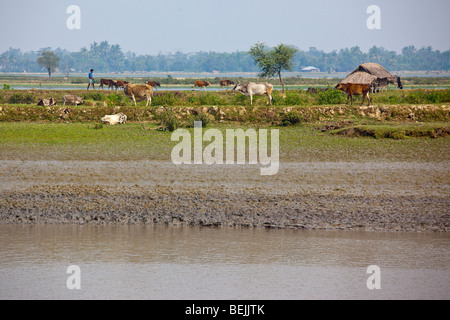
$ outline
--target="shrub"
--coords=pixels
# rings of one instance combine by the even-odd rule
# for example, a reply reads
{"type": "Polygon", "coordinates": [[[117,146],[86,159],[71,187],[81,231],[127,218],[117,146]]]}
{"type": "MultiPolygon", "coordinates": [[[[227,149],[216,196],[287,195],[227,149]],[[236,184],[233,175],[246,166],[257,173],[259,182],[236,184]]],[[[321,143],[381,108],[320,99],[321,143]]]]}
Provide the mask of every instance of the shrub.
{"type": "Polygon", "coordinates": [[[209,117],[205,114],[203,113],[201,113],[199,114],[194,117],[194,121],[201,121],[202,123],[202,127],[206,127],[209,123],[210,121],[209,117]]]}
{"type": "Polygon", "coordinates": [[[124,96],[120,94],[116,93],[112,93],[107,97],[106,101],[108,106],[112,106],[123,105],[123,102],[124,96]]]}
{"type": "Polygon", "coordinates": [[[98,92],[90,92],[92,93],[88,93],[84,94],[84,100],[104,101],[106,98],[105,94],[98,92]]]}
{"type": "Polygon", "coordinates": [[[286,96],[283,100],[283,104],[286,105],[303,105],[307,104],[308,98],[306,95],[299,91],[287,90],[286,92],[286,96]]]}
{"type": "Polygon", "coordinates": [[[169,106],[182,105],[182,103],[180,99],[179,98],[180,94],[175,92],[168,92],[170,93],[159,94],[161,93],[154,94],[153,98],[152,99],[152,105],[164,105],[169,106]]]}
{"type": "Polygon", "coordinates": [[[166,112],[165,112],[160,115],[161,119],[161,129],[164,131],[174,131],[179,127],[180,123],[178,119],[177,119],[175,115],[172,111],[168,111],[166,112]]]}
{"type": "Polygon", "coordinates": [[[233,98],[231,102],[232,105],[241,105],[250,104],[249,96],[248,98],[247,96],[240,94],[236,94],[233,98]]]}
{"type": "Polygon", "coordinates": [[[20,93],[15,93],[9,98],[8,102],[14,104],[21,104],[19,103],[25,104],[32,103],[34,100],[35,99],[33,95],[29,93],[23,95],[20,93]]]}
{"type": "Polygon", "coordinates": [[[318,104],[324,105],[327,104],[341,104],[346,102],[346,95],[342,91],[333,89],[334,88],[328,87],[329,89],[325,91],[319,91],[318,94],[318,104]]]}
{"type": "Polygon", "coordinates": [[[294,125],[301,122],[302,118],[302,116],[293,110],[282,115],[281,120],[281,122],[283,126],[287,126],[294,125]]]}

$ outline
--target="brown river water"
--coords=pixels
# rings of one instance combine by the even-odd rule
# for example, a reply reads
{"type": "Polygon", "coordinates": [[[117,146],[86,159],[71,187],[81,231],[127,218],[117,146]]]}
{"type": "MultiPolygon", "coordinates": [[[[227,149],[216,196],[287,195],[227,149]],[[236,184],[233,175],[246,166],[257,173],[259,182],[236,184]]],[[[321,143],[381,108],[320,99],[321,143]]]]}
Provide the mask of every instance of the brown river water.
{"type": "Polygon", "coordinates": [[[400,232],[307,230],[253,228],[169,226],[158,225],[150,226],[129,225],[109,226],[69,225],[0,225],[0,299],[232,299],[401,299],[450,299],[450,234],[434,232],[414,233],[400,232]],[[69,289],[67,282],[72,273],[67,273],[68,266],[79,266],[79,289],[69,289]],[[378,281],[380,288],[369,289],[367,283],[370,274],[366,269],[372,265],[379,266],[378,281]]]}

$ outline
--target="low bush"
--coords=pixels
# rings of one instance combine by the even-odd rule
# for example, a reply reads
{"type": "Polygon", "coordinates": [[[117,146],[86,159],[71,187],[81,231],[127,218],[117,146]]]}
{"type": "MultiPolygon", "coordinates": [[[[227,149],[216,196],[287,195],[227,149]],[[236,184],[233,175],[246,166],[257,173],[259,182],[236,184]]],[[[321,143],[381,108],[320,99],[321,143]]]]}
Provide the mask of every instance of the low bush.
{"type": "Polygon", "coordinates": [[[84,94],[83,99],[86,100],[103,101],[107,100],[106,99],[106,95],[104,93],[100,92],[88,92],[84,94]]]}
{"type": "Polygon", "coordinates": [[[123,95],[116,93],[111,93],[106,99],[107,105],[110,106],[123,106],[125,98],[124,95],[123,95]]]}
{"type": "Polygon", "coordinates": [[[287,126],[294,125],[301,122],[302,120],[302,116],[296,112],[294,111],[289,111],[281,116],[281,122],[283,126],[287,126]]]}
{"type": "Polygon", "coordinates": [[[318,99],[317,104],[321,105],[340,104],[346,103],[346,94],[340,90],[336,90],[330,87],[329,86],[329,90],[321,91],[319,91],[317,95],[318,99]]]}
{"type": "Polygon", "coordinates": [[[28,93],[24,94],[20,93],[14,93],[9,97],[8,102],[14,104],[29,104],[35,102],[35,98],[32,94],[28,93]]]}
{"type": "Polygon", "coordinates": [[[161,127],[160,127],[162,131],[174,131],[180,126],[180,122],[172,111],[168,111],[161,114],[160,115],[161,123],[161,127]]]}

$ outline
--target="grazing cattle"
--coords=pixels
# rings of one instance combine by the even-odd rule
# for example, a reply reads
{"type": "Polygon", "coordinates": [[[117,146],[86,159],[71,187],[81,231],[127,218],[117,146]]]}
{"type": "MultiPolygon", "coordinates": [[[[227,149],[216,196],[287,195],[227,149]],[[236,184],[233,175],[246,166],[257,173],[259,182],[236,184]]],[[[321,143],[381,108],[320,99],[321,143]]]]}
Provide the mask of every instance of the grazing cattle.
{"type": "Polygon", "coordinates": [[[52,98],[48,99],[41,99],[38,103],[37,105],[42,106],[52,106],[56,105],[56,99],[52,98]]]}
{"type": "Polygon", "coordinates": [[[403,89],[403,86],[401,82],[400,77],[396,77],[393,79],[378,79],[371,84],[370,91],[372,93],[380,92],[388,89],[389,84],[393,84],[400,89],[403,89]]]}
{"type": "Polygon", "coordinates": [[[194,88],[199,87],[204,89],[205,90],[206,90],[206,86],[209,86],[210,84],[210,82],[206,81],[196,80],[194,84],[194,88]]]}
{"type": "Polygon", "coordinates": [[[100,119],[102,120],[100,121],[107,122],[111,125],[120,124],[126,123],[127,117],[126,115],[122,113],[117,113],[119,114],[110,115],[106,115],[100,119]]]}
{"type": "Polygon", "coordinates": [[[116,83],[118,88],[119,87],[124,87],[124,84],[128,84],[130,82],[126,81],[117,80],[116,83]]]}
{"type": "Polygon", "coordinates": [[[124,92],[126,96],[130,99],[130,105],[131,107],[133,100],[135,104],[137,107],[136,98],[146,98],[147,102],[146,106],[151,105],[152,96],[153,94],[153,87],[147,84],[143,85],[137,84],[131,84],[127,83],[129,84],[124,84],[124,92]]]}
{"type": "Polygon", "coordinates": [[[151,81],[147,81],[146,84],[147,84],[153,87],[153,88],[160,87],[161,87],[161,84],[159,82],[151,81]]]}
{"type": "Polygon", "coordinates": [[[70,103],[74,105],[83,104],[83,99],[76,95],[64,95],[63,98],[63,105],[67,104],[66,103],[66,102],[70,103]]]}
{"type": "Polygon", "coordinates": [[[222,88],[226,86],[227,87],[227,91],[230,85],[234,85],[234,82],[229,80],[221,80],[220,83],[220,88],[222,88]]]}
{"type": "Polygon", "coordinates": [[[336,85],[335,89],[341,90],[347,94],[347,100],[346,104],[348,104],[349,97],[351,100],[351,105],[353,105],[353,95],[363,95],[363,99],[362,100],[361,105],[363,104],[366,97],[367,97],[368,101],[368,105],[370,105],[371,100],[369,94],[370,89],[370,85],[368,84],[356,84],[348,83],[342,84],[344,83],[338,83],[338,85],[336,85]]]}
{"type": "Polygon", "coordinates": [[[118,86],[116,81],[109,79],[101,79],[100,82],[99,88],[101,87],[103,90],[103,86],[106,85],[108,86],[108,89],[112,88],[116,88],[116,90],[118,86]]]}
{"type": "Polygon", "coordinates": [[[157,87],[161,87],[161,84],[159,82],[153,81],[148,81],[145,83],[155,88],[157,87]]]}
{"type": "Polygon", "coordinates": [[[253,100],[253,95],[266,95],[267,97],[267,101],[266,105],[270,104],[271,106],[272,104],[272,97],[273,85],[269,83],[265,82],[266,83],[256,83],[248,82],[250,83],[241,84],[238,82],[236,86],[233,89],[233,91],[236,91],[241,93],[247,96],[250,96],[250,102],[252,106],[253,100]]]}

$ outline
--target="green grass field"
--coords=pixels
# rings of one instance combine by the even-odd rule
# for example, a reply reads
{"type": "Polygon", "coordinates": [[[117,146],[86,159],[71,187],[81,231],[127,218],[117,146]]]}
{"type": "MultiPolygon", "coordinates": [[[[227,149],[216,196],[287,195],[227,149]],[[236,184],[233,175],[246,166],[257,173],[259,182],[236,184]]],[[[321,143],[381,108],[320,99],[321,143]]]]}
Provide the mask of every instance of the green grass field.
{"type": "MultiPolygon", "coordinates": [[[[112,126],[108,125],[96,126],[91,123],[49,123],[9,122],[0,124],[0,159],[5,160],[40,160],[102,160],[106,161],[129,160],[157,160],[170,161],[171,150],[178,142],[171,141],[172,132],[156,130],[158,124],[147,124],[145,131],[141,125],[134,123],[112,126]]],[[[385,132],[399,132],[404,135],[405,130],[427,132],[447,127],[445,123],[429,123],[425,125],[416,124],[402,125],[357,125],[376,132],[373,136],[359,136],[355,137],[337,134],[340,129],[331,130],[323,124],[303,124],[286,127],[264,127],[270,129],[278,129],[280,134],[280,161],[291,162],[314,161],[407,161],[434,162],[449,161],[450,148],[448,136],[434,138],[425,134],[419,137],[403,136],[399,139],[386,137],[385,132]]],[[[225,136],[225,129],[248,128],[259,128],[254,126],[245,126],[234,124],[215,124],[205,128],[216,128],[221,130],[225,136]]],[[[210,143],[204,142],[203,147],[210,143]]]]}

